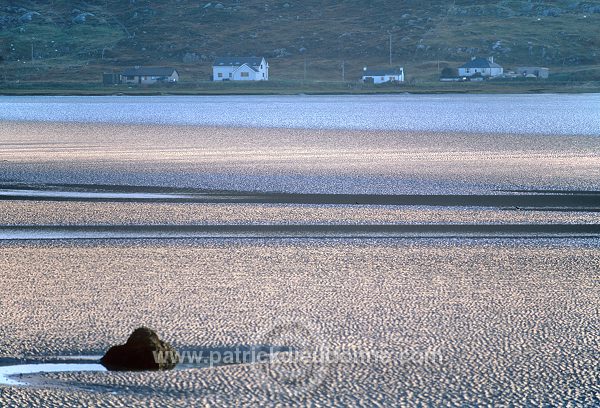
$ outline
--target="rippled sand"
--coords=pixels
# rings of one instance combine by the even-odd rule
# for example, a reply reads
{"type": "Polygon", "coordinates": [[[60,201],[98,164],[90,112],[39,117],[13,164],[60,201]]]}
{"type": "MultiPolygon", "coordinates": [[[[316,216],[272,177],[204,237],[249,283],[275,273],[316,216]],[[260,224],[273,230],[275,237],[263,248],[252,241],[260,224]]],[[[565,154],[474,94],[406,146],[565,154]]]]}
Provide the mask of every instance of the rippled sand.
{"type": "MultiPolygon", "coordinates": [[[[66,373],[41,376],[52,388],[2,388],[0,402],[6,404],[54,401],[118,406],[145,401],[151,396],[154,405],[216,404],[298,402],[308,397],[324,404],[493,404],[561,404],[566,401],[589,405],[597,404],[598,342],[600,249],[597,241],[551,241],[534,243],[519,241],[437,241],[416,243],[409,241],[263,241],[235,241],[137,242],[3,244],[0,256],[3,272],[0,344],[3,356],[25,355],[96,354],[124,338],[139,324],[150,325],[181,349],[199,349],[204,347],[263,344],[269,330],[293,321],[311,328],[315,336],[332,350],[360,350],[374,354],[388,352],[397,357],[389,361],[337,362],[326,365],[320,386],[306,390],[277,382],[278,376],[265,376],[258,364],[154,373],[66,373]]],[[[293,368],[283,364],[274,369],[285,378],[293,368]]]]}
{"type": "Polygon", "coordinates": [[[435,223],[466,224],[476,223],[483,224],[521,223],[550,224],[596,224],[600,223],[600,212],[546,211],[537,211],[510,209],[478,208],[421,207],[415,206],[402,207],[390,206],[300,205],[236,204],[192,204],[111,202],[54,202],[32,201],[0,201],[0,225],[140,225],[166,225],[281,224],[423,224],[435,223]]]}

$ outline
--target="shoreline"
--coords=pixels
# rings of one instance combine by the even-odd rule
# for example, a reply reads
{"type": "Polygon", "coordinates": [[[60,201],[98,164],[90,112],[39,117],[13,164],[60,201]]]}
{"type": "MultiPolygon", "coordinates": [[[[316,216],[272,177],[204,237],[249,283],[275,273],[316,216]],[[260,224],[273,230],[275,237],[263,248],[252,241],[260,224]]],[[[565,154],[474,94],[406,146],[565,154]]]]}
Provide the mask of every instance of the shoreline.
{"type": "Polygon", "coordinates": [[[93,83],[89,84],[85,83],[73,85],[65,84],[64,88],[59,86],[52,86],[19,84],[18,86],[0,87],[0,96],[262,96],[306,95],[315,96],[331,96],[352,95],[356,96],[409,94],[414,95],[467,95],[471,94],[490,95],[507,94],[511,95],[550,94],[579,94],[600,93],[600,83],[589,81],[579,82],[551,83],[537,82],[515,83],[505,82],[462,84],[435,83],[413,84],[403,84],[395,87],[387,86],[360,88],[340,88],[340,84],[330,84],[310,83],[304,86],[281,86],[274,82],[272,86],[261,84],[261,88],[253,84],[205,84],[197,85],[185,84],[169,87],[152,86],[142,87],[106,87],[93,83]]]}
{"type": "Polygon", "coordinates": [[[217,92],[194,92],[190,91],[174,92],[141,91],[109,92],[90,92],[84,91],[62,92],[49,91],[19,92],[8,92],[0,91],[0,96],[304,96],[342,96],[346,95],[359,96],[388,95],[501,95],[536,95],[543,94],[548,95],[552,94],[563,95],[596,94],[600,93],[600,87],[588,90],[576,90],[544,89],[535,89],[524,91],[505,92],[505,90],[497,91],[492,90],[462,91],[458,90],[454,91],[435,90],[425,91],[408,90],[396,91],[354,92],[312,92],[308,91],[272,92],[249,92],[239,93],[217,92]]]}

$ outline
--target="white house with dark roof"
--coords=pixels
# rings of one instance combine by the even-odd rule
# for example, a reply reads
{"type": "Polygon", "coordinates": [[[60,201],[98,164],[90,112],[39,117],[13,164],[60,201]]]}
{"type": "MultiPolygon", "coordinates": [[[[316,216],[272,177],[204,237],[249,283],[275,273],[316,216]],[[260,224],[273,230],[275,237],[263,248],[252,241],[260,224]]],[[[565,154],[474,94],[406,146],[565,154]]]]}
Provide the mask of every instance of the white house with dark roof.
{"type": "Polygon", "coordinates": [[[368,69],[365,67],[363,70],[363,74],[362,78],[363,82],[368,83],[372,83],[377,84],[389,82],[404,82],[404,72],[403,67],[387,69],[382,69],[378,70],[368,69]]]}
{"type": "Polygon", "coordinates": [[[121,83],[126,84],[132,84],[147,85],[160,82],[165,83],[174,83],[179,81],[179,74],[176,69],[169,67],[139,67],[129,68],[120,73],[121,83]]]}
{"type": "Polygon", "coordinates": [[[265,81],[269,79],[269,66],[265,58],[259,57],[225,57],[223,58],[217,58],[213,64],[213,81],[265,81]]]}
{"type": "Polygon", "coordinates": [[[473,57],[470,61],[458,68],[458,73],[460,77],[470,77],[474,75],[479,74],[483,77],[494,77],[499,76],[503,74],[503,67],[496,63],[494,61],[493,57],[485,58],[479,58],[473,57]]]}

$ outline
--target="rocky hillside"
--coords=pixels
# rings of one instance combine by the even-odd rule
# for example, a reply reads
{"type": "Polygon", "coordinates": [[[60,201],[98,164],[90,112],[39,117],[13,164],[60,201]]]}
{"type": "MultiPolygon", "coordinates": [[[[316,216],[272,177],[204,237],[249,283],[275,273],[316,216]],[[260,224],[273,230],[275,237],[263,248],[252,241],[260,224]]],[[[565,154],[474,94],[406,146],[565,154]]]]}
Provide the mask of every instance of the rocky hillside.
{"type": "Polygon", "coordinates": [[[600,3],[581,1],[419,1],[375,0],[354,1],[310,0],[254,0],[204,1],[91,0],[87,1],[42,0],[36,1],[3,1],[0,5],[0,80],[97,81],[101,72],[133,65],[172,65],[181,70],[185,81],[207,80],[210,70],[210,63],[215,56],[238,55],[263,55],[270,58],[272,79],[303,78],[306,60],[306,76],[312,79],[341,79],[341,67],[343,60],[347,79],[357,78],[363,65],[386,66],[389,62],[389,40],[391,32],[393,65],[405,65],[409,77],[434,77],[444,66],[456,66],[474,55],[495,57],[496,61],[507,67],[518,65],[541,65],[568,71],[584,70],[600,63],[600,3]]]}

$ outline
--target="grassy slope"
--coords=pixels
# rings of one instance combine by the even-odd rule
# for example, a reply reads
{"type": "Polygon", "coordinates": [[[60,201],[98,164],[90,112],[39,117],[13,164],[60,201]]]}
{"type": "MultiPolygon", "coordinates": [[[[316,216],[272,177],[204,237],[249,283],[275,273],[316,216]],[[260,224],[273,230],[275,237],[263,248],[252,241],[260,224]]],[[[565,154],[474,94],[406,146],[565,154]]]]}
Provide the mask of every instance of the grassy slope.
{"type": "Polygon", "coordinates": [[[439,67],[456,66],[473,55],[492,55],[506,67],[521,65],[542,65],[551,67],[554,71],[581,72],[584,80],[600,79],[600,28],[600,3],[596,13],[594,3],[569,1],[467,1],[403,1],[381,0],[351,1],[280,0],[276,1],[234,0],[223,2],[224,8],[204,7],[209,1],[182,0],[173,2],[104,0],[105,1],[11,1],[8,7],[0,7],[0,52],[4,59],[0,80],[13,81],[98,81],[100,72],[132,65],[171,65],[179,68],[184,81],[196,83],[209,77],[211,60],[217,55],[265,55],[270,58],[272,79],[290,80],[303,78],[306,59],[308,79],[341,80],[341,62],[346,61],[346,79],[357,79],[363,66],[386,66],[388,59],[388,30],[393,33],[394,62],[405,66],[410,79],[428,81],[435,80],[439,67]],[[84,24],[73,24],[74,9],[92,13],[84,24]],[[26,24],[18,20],[27,10],[41,13],[26,24]],[[199,61],[183,63],[185,53],[198,55],[199,61]],[[31,43],[34,47],[34,62],[31,61],[31,43]]]}

